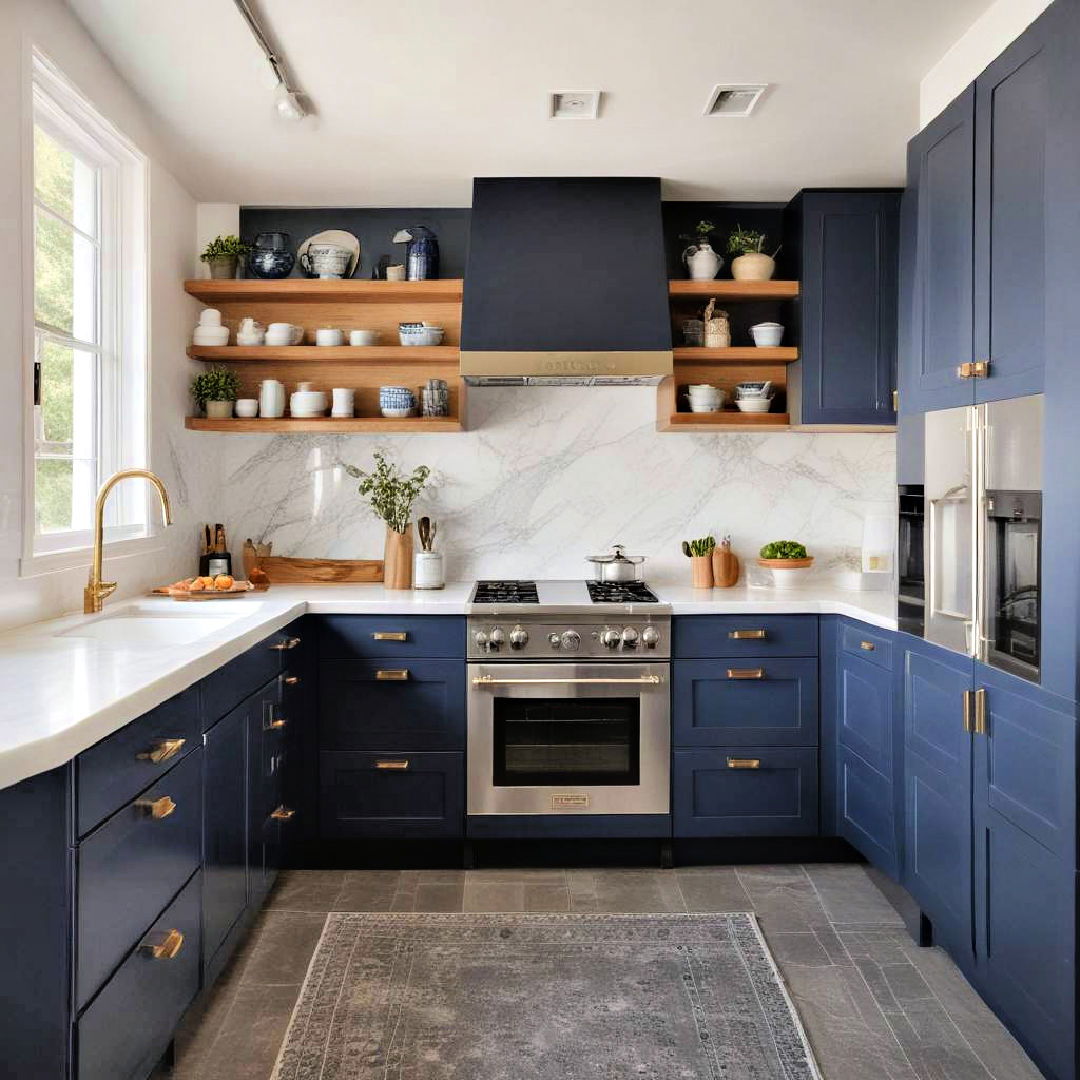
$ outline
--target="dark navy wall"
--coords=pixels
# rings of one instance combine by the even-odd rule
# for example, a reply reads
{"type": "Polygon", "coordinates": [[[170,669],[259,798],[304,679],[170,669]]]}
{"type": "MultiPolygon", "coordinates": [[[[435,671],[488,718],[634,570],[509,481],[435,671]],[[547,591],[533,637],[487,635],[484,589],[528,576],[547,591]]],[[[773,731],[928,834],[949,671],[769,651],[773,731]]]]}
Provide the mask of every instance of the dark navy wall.
{"type": "MultiPolygon", "coordinates": [[[[726,250],[727,237],[738,224],[744,229],[753,229],[767,233],[766,252],[770,254],[782,243],[784,203],[754,202],[667,201],[662,204],[664,236],[669,278],[686,278],[687,272],[679,257],[689,242],[679,237],[691,233],[699,221],[708,220],[717,226],[717,233],[712,242],[715,249],[724,259],[724,264],[717,275],[718,279],[731,279],[730,263],[731,259],[726,250]]],[[[777,277],[786,276],[778,270],[777,277]]]]}

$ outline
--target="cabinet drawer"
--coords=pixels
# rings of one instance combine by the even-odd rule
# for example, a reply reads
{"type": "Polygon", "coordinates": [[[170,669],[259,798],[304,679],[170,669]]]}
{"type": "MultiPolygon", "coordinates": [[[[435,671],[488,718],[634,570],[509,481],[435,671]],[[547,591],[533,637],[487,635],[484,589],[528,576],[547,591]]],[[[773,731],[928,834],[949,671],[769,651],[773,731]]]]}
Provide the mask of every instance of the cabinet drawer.
{"type": "Polygon", "coordinates": [[[815,835],[818,831],[818,757],[816,749],[737,746],[705,750],[679,750],[674,753],[673,792],[675,835],[683,837],[783,835],[815,835]]]}
{"type": "Polygon", "coordinates": [[[87,1001],[199,865],[200,859],[202,749],[187,756],[182,762],[80,843],[77,854],[77,947],[76,994],[79,1007],[87,1001]]]}
{"type": "Polygon", "coordinates": [[[320,664],[320,746],[326,749],[463,750],[465,743],[465,663],[460,660],[420,660],[396,661],[338,660],[320,664]]]}
{"type": "Polygon", "coordinates": [[[893,794],[893,787],[891,781],[850,750],[842,746],[837,750],[837,833],[864,855],[872,864],[895,877],[898,871],[893,794]]]}
{"type": "Polygon", "coordinates": [[[76,760],[77,807],[77,832],[81,837],[170,769],[201,743],[197,687],[191,687],[107,737],[79,755],[76,760]]]}
{"type": "Polygon", "coordinates": [[[673,667],[674,734],[676,746],[779,745],[817,746],[818,740],[818,675],[816,659],[770,659],[748,661],[675,661],[673,667]]]}
{"type": "Polygon", "coordinates": [[[853,750],[878,771],[887,776],[892,776],[893,742],[893,675],[886,669],[869,663],[849,653],[842,652],[838,658],[836,734],[840,744],[853,750]]]}
{"type": "Polygon", "coordinates": [[[456,616],[382,616],[374,617],[338,615],[321,618],[319,645],[320,656],[325,659],[405,657],[465,658],[465,620],[456,616]]]}
{"type": "Polygon", "coordinates": [[[458,837],[464,834],[464,755],[460,753],[374,753],[323,751],[321,755],[321,830],[325,837],[458,837]]]}
{"type": "Polygon", "coordinates": [[[866,624],[842,620],[840,624],[840,646],[841,652],[861,659],[890,671],[893,669],[893,637],[889,632],[870,627],[866,624]]]}
{"type": "Polygon", "coordinates": [[[697,616],[679,616],[674,619],[674,658],[681,659],[786,656],[810,657],[818,655],[818,619],[815,615],[777,616],[723,616],[701,615],[697,616]]]}
{"type": "Polygon", "coordinates": [[[199,874],[195,875],[155,923],[131,943],[135,948],[77,1022],[76,1054],[79,1080],[144,1080],[172,1040],[177,1023],[199,989],[200,924],[199,917],[199,874]]]}
{"type": "Polygon", "coordinates": [[[203,727],[205,731],[245,699],[278,675],[284,664],[284,659],[301,641],[299,636],[283,631],[272,635],[208,676],[200,683],[202,690],[203,727]]]}

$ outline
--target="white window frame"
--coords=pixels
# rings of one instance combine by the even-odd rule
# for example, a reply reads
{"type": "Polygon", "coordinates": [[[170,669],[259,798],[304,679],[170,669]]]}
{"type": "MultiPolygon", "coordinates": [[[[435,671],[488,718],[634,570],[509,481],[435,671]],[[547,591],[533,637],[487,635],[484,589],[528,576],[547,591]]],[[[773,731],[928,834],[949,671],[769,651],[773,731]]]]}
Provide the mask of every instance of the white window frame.
{"type": "MultiPolygon", "coordinates": [[[[93,541],[91,528],[41,535],[36,533],[34,365],[39,337],[99,355],[95,432],[97,469],[95,489],[82,494],[91,508],[100,484],[119,468],[146,467],[149,459],[148,234],[148,165],[146,157],[89,103],[44,54],[31,46],[27,59],[24,158],[24,287],[25,365],[23,555],[19,570],[24,577],[89,564],[93,541]],[[34,131],[36,126],[99,168],[98,235],[100,258],[96,346],[89,347],[62,331],[42,327],[35,319],[35,216],[39,212],[34,183],[34,131]]],[[[159,547],[146,484],[120,484],[110,499],[105,524],[105,543],[110,556],[142,553],[159,547]]]]}

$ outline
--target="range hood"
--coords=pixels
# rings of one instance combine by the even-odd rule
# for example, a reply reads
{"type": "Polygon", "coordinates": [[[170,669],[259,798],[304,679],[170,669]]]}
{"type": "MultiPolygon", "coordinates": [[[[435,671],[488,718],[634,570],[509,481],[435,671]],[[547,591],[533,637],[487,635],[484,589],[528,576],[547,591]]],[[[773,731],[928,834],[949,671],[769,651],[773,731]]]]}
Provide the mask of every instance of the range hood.
{"type": "Polygon", "coordinates": [[[467,384],[494,386],[559,385],[653,385],[672,373],[671,329],[658,178],[477,178],[474,183],[468,260],[464,286],[460,356],[461,374],[467,384]]]}

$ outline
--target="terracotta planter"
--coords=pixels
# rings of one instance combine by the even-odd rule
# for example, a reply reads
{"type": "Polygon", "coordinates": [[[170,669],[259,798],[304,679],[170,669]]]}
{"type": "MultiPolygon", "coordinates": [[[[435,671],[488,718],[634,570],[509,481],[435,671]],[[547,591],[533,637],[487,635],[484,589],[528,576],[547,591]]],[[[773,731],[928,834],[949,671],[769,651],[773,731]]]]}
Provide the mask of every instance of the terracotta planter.
{"type": "Polygon", "coordinates": [[[411,522],[404,533],[397,533],[387,528],[384,553],[384,590],[408,590],[412,588],[413,543],[411,522]]]}
{"type": "Polygon", "coordinates": [[[702,556],[691,556],[691,565],[692,587],[697,588],[713,588],[712,555],[706,555],[702,556]]]}
{"type": "Polygon", "coordinates": [[[236,277],[238,266],[238,256],[222,256],[207,260],[211,279],[230,279],[236,277]]]}
{"type": "Polygon", "coordinates": [[[759,281],[770,280],[775,272],[775,260],[769,255],[762,253],[747,253],[734,259],[731,264],[732,275],[736,280],[759,281]]]}
{"type": "Polygon", "coordinates": [[[231,418],[233,414],[234,403],[231,399],[221,401],[205,401],[204,406],[207,418],[216,419],[226,419],[231,418]]]}
{"type": "Polygon", "coordinates": [[[728,588],[733,586],[737,583],[739,576],[739,561],[732,551],[729,543],[722,541],[712,553],[712,568],[714,583],[714,587],[728,588]]]}

